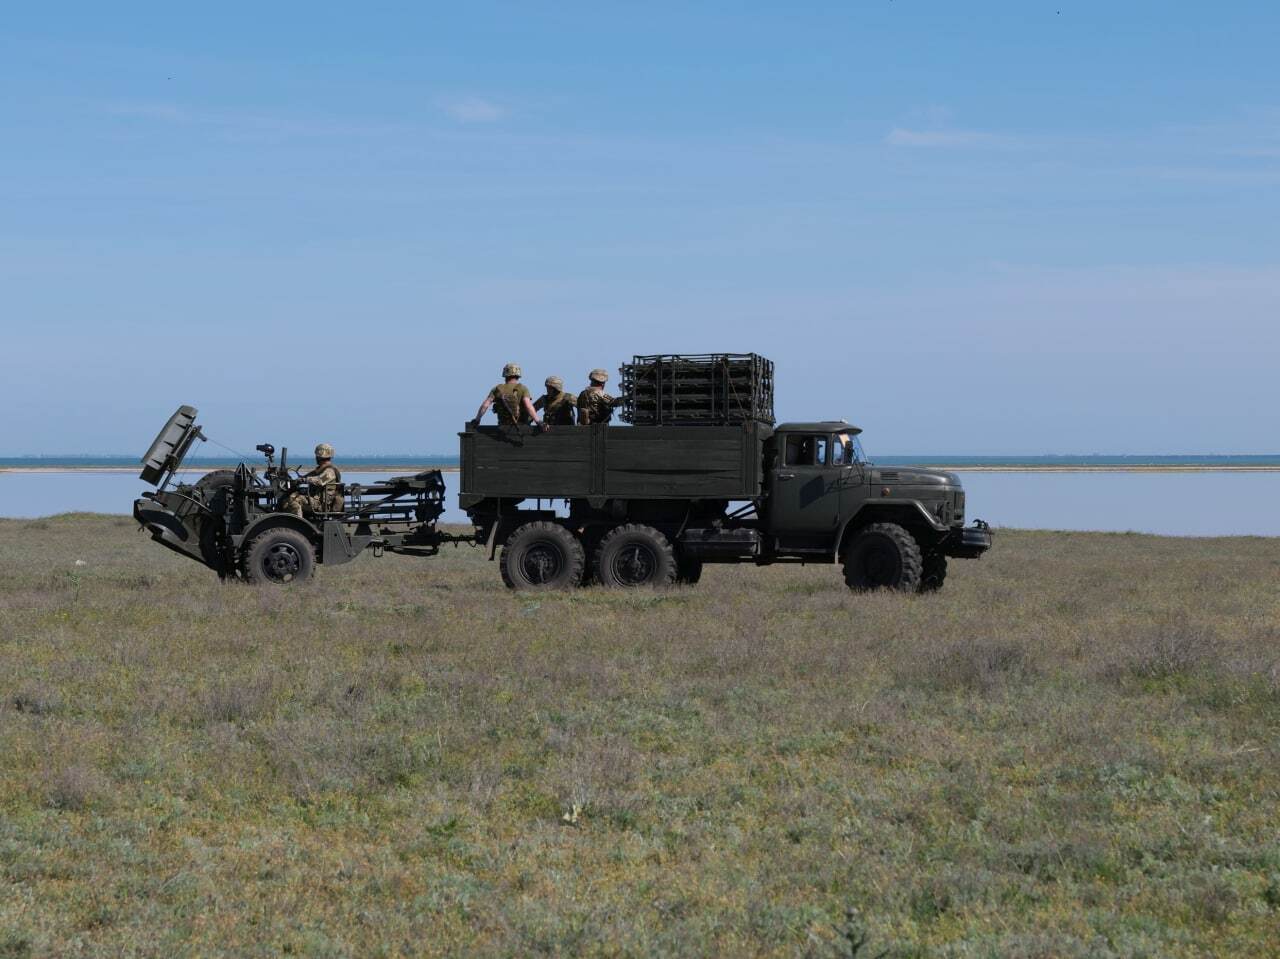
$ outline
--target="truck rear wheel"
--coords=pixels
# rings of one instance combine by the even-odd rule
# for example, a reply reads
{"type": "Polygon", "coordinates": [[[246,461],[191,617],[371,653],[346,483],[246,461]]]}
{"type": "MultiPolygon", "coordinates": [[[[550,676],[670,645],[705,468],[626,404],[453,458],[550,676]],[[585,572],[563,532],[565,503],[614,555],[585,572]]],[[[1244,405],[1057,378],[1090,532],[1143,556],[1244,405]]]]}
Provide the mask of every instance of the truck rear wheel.
{"type": "Polygon", "coordinates": [[[306,536],[296,530],[285,527],[276,527],[263,532],[252,540],[244,554],[244,576],[249,583],[260,584],[290,585],[306,581],[313,575],[315,567],[315,556],[312,544],[306,536]]]}
{"type": "Polygon", "coordinates": [[[876,523],[868,526],[855,535],[844,556],[844,575],[847,586],[856,591],[887,589],[914,593],[920,589],[922,578],[922,557],[919,545],[906,529],[894,523],[876,523]]]}
{"type": "Polygon", "coordinates": [[[922,563],[922,577],[920,587],[920,592],[932,592],[942,589],[947,573],[947,557],[939,552],[930,551],[924,555],[922,563]]]}
{"type": "Polygon", "coordinates": [[[595,576],[602,586],[613,588],[628,588],[666,586],[672,584],[677,578],[678,566],[674,550],[669,540],[658,530],[645,525],[627,524],[614,529],[602,540],[594,558],[595,576]]]}
{"type": "Polygon", "coordinates": [[[514,531],[503,547],[499,565],[503,581],[508,588],[519,590],[552,590],[573,588],[581,581],[585,566],[585,554],[582,544],[572,532],[557,523],[538,521],[525,524],[514,531]]]}

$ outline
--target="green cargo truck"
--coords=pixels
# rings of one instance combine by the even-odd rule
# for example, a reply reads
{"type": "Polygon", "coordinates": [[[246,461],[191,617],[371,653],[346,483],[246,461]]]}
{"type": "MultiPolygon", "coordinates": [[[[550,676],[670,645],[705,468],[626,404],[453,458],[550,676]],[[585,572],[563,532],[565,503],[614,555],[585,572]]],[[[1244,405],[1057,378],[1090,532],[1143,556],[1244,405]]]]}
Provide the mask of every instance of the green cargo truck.
{"type": "Polygon", "coordinates": [[[964,491],[957,475],[939,470],[877,467],[867,461],[858,438],[861,429],[842,421],[784,423],[775,427],[756,421],[729,425],[563,427],[540,433],[528,428],[470,427],[461,434],[461,505],[492,557],[499,556],[503,582],[516,589],[561,589],[592,581],[613,588],[697,582],[706,563],[838,563],[852,589],[936,590],[944,583],[948,557],[976,558],[992,546],[992,533],[982,521],[965,527],[964,491]]]}

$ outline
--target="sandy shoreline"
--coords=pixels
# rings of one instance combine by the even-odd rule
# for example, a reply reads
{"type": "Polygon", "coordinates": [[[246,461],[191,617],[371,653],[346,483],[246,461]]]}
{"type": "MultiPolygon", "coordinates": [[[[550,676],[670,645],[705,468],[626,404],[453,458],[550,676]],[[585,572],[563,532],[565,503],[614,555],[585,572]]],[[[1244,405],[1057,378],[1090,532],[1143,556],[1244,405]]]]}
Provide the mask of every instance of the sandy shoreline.
{"type": "MultiPolygon", "coordinates": [[[[885,465],[884,469],[911,468],[940,469],[960,473],[1219,473],[1280,473],[1280,465],[1178,465],[1156,464],[1040,465],[985,465],[936,463],[938,464],[885,465]]],[[[134,467],[63,467],[0,466],[0,474],[137,474],[134,467]]],[[[459,466],[381,465],[374,467],[349,467],[344,471],[355,474],[378,473],[414,473],[436,468],[445,473],[458,473],[459,466]]],[[[179,470],[178,476],[199,476],[214,469],[229,468],[234,466],[203,466],[199,468],[179,470]]]]}

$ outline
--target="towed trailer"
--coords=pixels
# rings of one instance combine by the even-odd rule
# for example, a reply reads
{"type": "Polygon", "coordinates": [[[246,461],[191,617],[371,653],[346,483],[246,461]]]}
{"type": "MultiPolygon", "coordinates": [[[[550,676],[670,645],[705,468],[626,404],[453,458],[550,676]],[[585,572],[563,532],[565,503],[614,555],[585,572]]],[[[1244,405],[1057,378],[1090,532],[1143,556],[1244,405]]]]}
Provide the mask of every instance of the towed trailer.
{"type": "Polygon", "coordinates": [[[192,484],[177,482],[177,473],[194,443],[205,439],[192,406],[182,406],[171,416],[144,457],[140,478],[157,488],[143,493],[134,503],[133,516],[157,543],[209,567],[224,579],[239,578],[254,583],[289,584],[312,577],[316,564],[340,565],[351,561],[367,549],[422,556],[434,556],[444,543],[474,543],[474,537],[449,534],[436,525],[444,510],[445,485],[439,469],[370,484],[340,484],[341,508],[300,517],[280,510],[289,493],[305,489],[305,481],[288,467],[287,449],[282,449],[278,465],[271,444],[258,445],[266,464],[262,470],[242,462],[234,469],[214,470],[192,484]]]}

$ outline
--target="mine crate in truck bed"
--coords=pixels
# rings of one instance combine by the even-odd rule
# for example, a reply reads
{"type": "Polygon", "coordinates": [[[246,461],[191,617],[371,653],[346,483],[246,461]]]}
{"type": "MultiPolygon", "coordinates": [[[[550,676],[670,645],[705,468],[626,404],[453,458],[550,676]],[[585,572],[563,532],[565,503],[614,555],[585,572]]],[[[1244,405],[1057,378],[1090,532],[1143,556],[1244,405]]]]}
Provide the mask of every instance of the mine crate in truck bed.
{"type": "Polygon", "coordinates": [[[759,497],[762,487],[762,448],[773,429],[756,421],[726,426],[612,427],[608,426],[558,427],[540,433],[525,427],[474,427],[461,434],[461,506],[465,509],[487,498],[713,499],[748,500],[759,497]]]}
{"type": "Polygon", "coordinates": [[[719,425],[749,422],[773,424],[774,375],[772,362],[756,354],[718,354],[681,355],[672,354],[636,356],[621,368],[621,387],[624,400],[621,419],[634,425],[719,425]]]}

